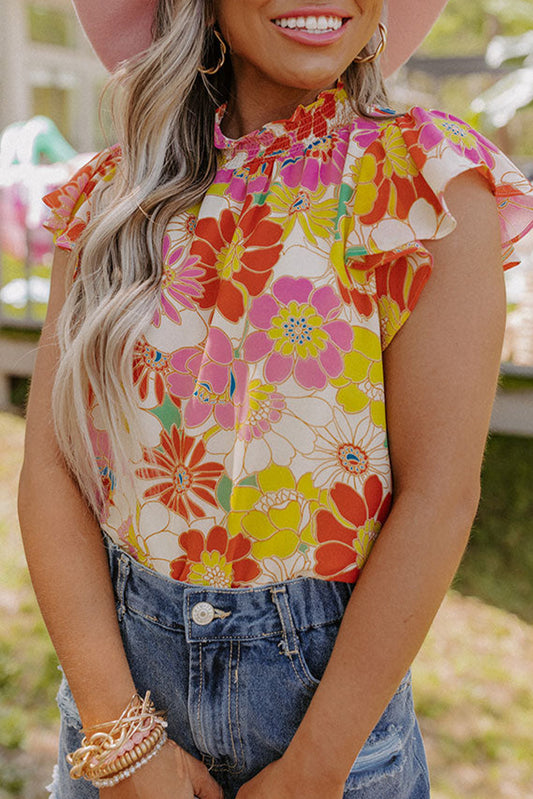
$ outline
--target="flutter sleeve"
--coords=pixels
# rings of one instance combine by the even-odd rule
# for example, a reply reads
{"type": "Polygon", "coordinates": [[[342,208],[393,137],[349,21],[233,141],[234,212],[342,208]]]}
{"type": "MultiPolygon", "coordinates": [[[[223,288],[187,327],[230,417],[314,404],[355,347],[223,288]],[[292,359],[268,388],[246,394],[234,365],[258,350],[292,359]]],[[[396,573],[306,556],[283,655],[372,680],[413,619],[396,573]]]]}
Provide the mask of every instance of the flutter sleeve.
{"type": "Polygon", "coordinates": [[[56,246],[66,250],[72,250],[76,242],[87,225],[90,218],[91,195],[99,182],[111,180],[116,171],[117,165],[120,159],[120,147],[115,146],[98,154],[79,170],[75,174],[67,183],[43,197],[43,201],[51,211],[44,223],[44,227],[53,233],[56,246]]]}
{"type": "Polygon", "coordinates": [[[372,276],[372,292],[379,308],[383,349],[387,346],[412,312],[432,271],[432,257],[424,245],[424,241],[443,238],[455,229],[457,222],[447,207],[444,196],[446,187],[454,177],[473,169],[482,175],[496,198],[500,222],[503,270],[520,263],[513,245],[533,228],[533,186],[509,159],[492,143],[461,120],[441,112],[414,107],[404,115],[381,121],[372,129],[366,130],[365,146],[354,160],[355,188],[345,238],[345,257],[347,268],[362,283],[362,275],[372,276]]]}

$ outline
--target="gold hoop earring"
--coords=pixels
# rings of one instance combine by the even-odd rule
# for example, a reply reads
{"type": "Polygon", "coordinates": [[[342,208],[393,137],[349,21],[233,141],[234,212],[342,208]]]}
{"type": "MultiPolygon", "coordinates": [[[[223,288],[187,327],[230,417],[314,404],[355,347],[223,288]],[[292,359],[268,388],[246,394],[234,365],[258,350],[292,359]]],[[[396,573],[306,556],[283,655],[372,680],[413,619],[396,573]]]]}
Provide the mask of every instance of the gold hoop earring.
{"type": "Polygon", "coordinates": [[[379,45],[374,53],[366,56],[360,56],[353,59],[354,63],[367,63],[372,62],[378,58],[382,54],[385,49],[387,43],[387,39],[388,33],[386,26],[380,22],[378,28],[381,38],[379,45]]]}
{"type": "Polygon", "coordinates": [[[214,75],[221,69],[225,62],[226,55],[227,49],[226,45],[221,35],[217,30],[213,28],[213,31],[218,40],[220,44],[221,53],[221,57],[218,63],[215,67],[209,68],[205,68],[201,66],[197,69],[200,73],[208,75],[214,75]]]}

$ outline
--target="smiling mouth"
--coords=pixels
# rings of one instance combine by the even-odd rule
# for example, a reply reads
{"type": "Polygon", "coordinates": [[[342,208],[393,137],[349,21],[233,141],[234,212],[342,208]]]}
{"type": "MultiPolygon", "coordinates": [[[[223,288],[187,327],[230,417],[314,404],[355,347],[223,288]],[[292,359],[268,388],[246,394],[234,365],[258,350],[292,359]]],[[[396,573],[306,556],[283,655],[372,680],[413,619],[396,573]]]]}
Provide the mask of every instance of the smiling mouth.
{"type": "Polygon", "coordinates": [[[337,31],[341,29],[348,19],[329,15],[320,15],[316,16],[301,16],[277,18],[272,21],[275,25],[283,29],[288,29],[298,31],[305,33],[318,35],[337,31]]]}

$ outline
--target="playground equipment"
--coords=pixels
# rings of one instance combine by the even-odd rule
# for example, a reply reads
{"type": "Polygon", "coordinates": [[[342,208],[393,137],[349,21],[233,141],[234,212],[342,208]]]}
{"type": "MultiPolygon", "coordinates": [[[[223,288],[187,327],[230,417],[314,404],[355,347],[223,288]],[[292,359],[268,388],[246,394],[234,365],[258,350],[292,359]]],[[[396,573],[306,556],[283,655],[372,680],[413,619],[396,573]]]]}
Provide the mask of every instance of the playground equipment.
{"type": "Polygon", "coordinates": [[[42,196],[67,180],[86,158],[77,154],[49,118],[38,116],[26,122],[14,123],[4,130],[0,138],[0,326],[40,328],[48,294],[48,271],[51,261],[53,246],[51,235],[41,227],[46,210],[41,201],[42,196]]]}

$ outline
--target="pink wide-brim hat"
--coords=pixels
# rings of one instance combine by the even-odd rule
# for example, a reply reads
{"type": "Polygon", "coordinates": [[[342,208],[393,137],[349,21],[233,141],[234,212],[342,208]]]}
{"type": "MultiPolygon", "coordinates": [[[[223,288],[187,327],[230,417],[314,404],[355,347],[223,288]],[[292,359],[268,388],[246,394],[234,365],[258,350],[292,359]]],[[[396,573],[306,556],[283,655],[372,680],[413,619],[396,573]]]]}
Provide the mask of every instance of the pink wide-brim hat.
{"type": "MultiPolygon", "coordinates": [[[[151,29],[158,0],[73,0],[78,16],[95,51],[105,66],[112,71],[123,61],[133,57],[147,49],[152,42],[151,29]]],[[[421,43],[446,5],[447,0],[388,0],[388,40],[386,49],[381,59],[383,74],[387,76],[404,64],[421,43]]]]}

